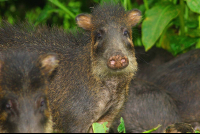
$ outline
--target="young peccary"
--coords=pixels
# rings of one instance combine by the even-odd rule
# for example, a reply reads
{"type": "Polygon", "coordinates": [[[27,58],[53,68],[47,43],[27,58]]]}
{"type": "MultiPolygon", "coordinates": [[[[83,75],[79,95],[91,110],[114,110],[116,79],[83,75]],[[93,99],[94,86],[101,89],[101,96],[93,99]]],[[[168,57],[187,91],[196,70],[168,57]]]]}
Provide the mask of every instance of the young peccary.
{"type": "Polygon", "coordinates": [[[13,47],[12,43],[22,44],[21,47],[27,47],[29,50],[36,49],[40,51],[52,51],[57,53],[61,58],[60,65],[54,80],[50,87],[49,96],[50,94],[50,103],[53,115],[53,120],[55,123],[54,130],[68,132],[93,132],[91,127],[94,122],[102,123],[107,122],[109,128],[113,120],[119,112],[125,101],[128,91],[128,86],[137,69],[137,64],[135,56],[134,46],[132,40],[132,27],[136,25],[140,20],[141,16],[141,12],[136,9],[126,12],[123,7],[118,4],[104,3],[104,4],[94,7],[91,14],[81,14],[76,17],[76,21],[79,27],[85,29],[85,31],[75,31],[77,34],[67,33],[55,28],[51,30],[42,27],[31,32],[23,28],[21,30],[17,28],[13,28],[8,25],[4,26],[0,29],[0,48],[13,47]]]}
{"type": "Polygon", "coordinates": [[[57,54],[43,54],[33,53],[22,51],[16,51],[12,50],[8,51],[0,52],[0,132],[11,132],[20,133],[24,132],[28,133],[33,132],[53,132],[53,126],[50,108],[49,107],[49,103],[47,93],[49,81],[49,77],[50,77],[52,73],[58,65],[57,54]]]}

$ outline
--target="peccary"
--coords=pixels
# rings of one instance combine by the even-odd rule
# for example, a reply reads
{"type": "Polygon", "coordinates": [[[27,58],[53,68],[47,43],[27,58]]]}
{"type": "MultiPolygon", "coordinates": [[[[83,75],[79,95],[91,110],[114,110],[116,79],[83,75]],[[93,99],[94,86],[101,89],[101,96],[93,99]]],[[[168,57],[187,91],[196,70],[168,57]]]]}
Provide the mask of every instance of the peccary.
{"type": "Polygon", "coordinates": [[[166,133],[195,133],[194,129],[193,128],[190,124],[180,122],[178,123],[172,124],[166,128],[167,129],[163,132],[166,133]]]}
{"type": "MultiPolygon", "coordinates": [[[[160,88],[152,83],[145,81],[141,79],[135,79],[131,81],[131,82],[129,90],[129,94],[127,102],[126,102],[122,112],[118,117],[123,117],[125,125],[125,128],[127,133],[141,133],[148,130],[152,129],[156,127],[160,124],[161,126],[155,131],[153,132],[164,132],[165,128],[169,125],[173,123],[179,122],[181,121],[179,116],[177,107],[175,103],[176,100],[172,99],[172,94],[168,93],[164,89],[160,88]]],[[[118,127],[120,123],[120,119],[118,118],[117,117],[111,127],[111,131],[109,132],[117,132],[117,127],[118,127]]]]}
{"type": "Polygon", "coordinates": [[[153,47],[149,50],[146,53],[144,47],[137,47],[139,46],[135,47],[135,53],[137,60],[138,66],[138,70],[136,74],[136,77],[144,80],[148,80],[149,76],[151,76],[154,71],[161,65],[173,59],[175,57],[172,54],[165,50],[161,48],[153,47]]]}
{"type": "Polygon", "coordinates": [[[48,95],[47,96],[48,85],[50,81],[49,78],[58,65],[57,55],[52,53],[46,54],[41,54],[30,52],[23,51],[19,50],[18,51],[10,50],[8,51],[0,52],[0,132],[14,132],[18,133],[27,132],[53,132],[52,126],[53,128],[51,113],[49,106],[48,95]]]}
{"type": "Polygon", "coordinates": [[[157,85],[164,88],[164,89],[173,94],[174,94],[174,98],[176,98],[179,102],[177,105],[182,122],[188,123],[192,125],[195,129],[199,127],[200,127],[199,122],[200,124],[200,104],[199,106],[200,98],[200,71],[199,73],[200,65],[200,49],[196,49],[180,55],[174,59],[164,64],[155,70],[153,74],[150,78],[149,76],[149,81],[153,82],[157,85]]]}
{"type": "Polygon", "coordinates": [[[53,120],[55,123],[54,130],[68,132],[93,132],[91,127],[94,122],[102,123],[108,122],[107,127],[109,128],[113,120],[119,112],[125,101],[128,91],[128,86],[137,69],[137,64],[135,56],[134,46],[132,40],[132,32],[131,28],[139,22],[141,17],[141,12],[136,9],[126,12],[123,7],[118,4],[110,3],[104,3],[104,4],[94,7],[91,14],[81,14],[76,17],[76,21],[79,27],[86,29],[83,31],[75,31],[76,34],[68,33],[62,31],[55,28],[51,30],[40,27],[39,29],[31,28],[31,32],[22,26],[22,29],[10,27],[9,25],[4,25],[0,31],[0,44],[2,49],[12,47],[26,47],[31,51],[35,49],[46,52],[51,51],[56,52],[61,58],[59,68],[54,80],[50,86],[49,94],[50,96],[50,103],[53,115],[53,120]],[[14,43],[18,45],[13,46],[14,43]]]}

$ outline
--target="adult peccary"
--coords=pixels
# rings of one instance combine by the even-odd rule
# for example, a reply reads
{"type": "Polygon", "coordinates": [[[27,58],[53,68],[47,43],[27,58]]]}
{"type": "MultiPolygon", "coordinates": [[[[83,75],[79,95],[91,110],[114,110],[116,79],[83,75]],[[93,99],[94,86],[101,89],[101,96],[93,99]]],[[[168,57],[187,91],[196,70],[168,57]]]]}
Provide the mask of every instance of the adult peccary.
{"type": "Polygon", "coordinates": [[[114,123],[113,123],[111,132],[117,132],[117,128],[120,123],[120,117],[123,117],[125,124],[126,132],[131,133],[139,132],[143,132],[151,129],[155,127],[159,124],[162,125],[158,130],[153,132],[163,132],[167,126],[173,123],[179,122],[180,118],[176,111],[178,111],[174,101],[169,93],[157,86],[152,83],[146,81],[156,69],[163,64],[169,61],[173,58],[172,54],[163,49],[154,47],[149,50],[146,53],[144,47],[140,47],[136,46],[135,49],[135,53],[137,60],[138,66],[138,70],[136,74],[137,79],[132,80],[130,86],[129,90],[130,92],[126,103],[121,114],[116,118],[114,123]]]}
{"type": "Polygon", "coordinates": [[[137,24],[141,17],[141,12],[136,9],[126,12],[123,7],[118,4],[104,3],[104,4],[94,7],[91,14],[81,14],[76,17],[77,25],[87,31],[75,31],[76,34],[68,33],[56,29],[50,30],[41,27],[35,30],[31,28],[27,31],[27,27],[14,28],[9,26],[4,25],[0,31],[0,40],[1,48],[4,49],[11,47],[28,47],[29,50],[36,49],[40,51],[52,51],[57,53],[61,58],[60,65],[54,80],[50,87],[50,103],[53,114],[54,130],[69,132],[92,132],[91,125],[95,122],[101,123],[108,122],[107,128],[108,126],[109,128],[113,120],[119,112],[125,101],[128,91],[128,86],[137,69],[137,64],[135,56],[134,47],[132,40],[132,32],[131,28],[137,24]],[[12,45],[14,41],[16,45],[12,45]]]}
{"type": "Polygon", "coordinates": [[[111,127],[111,131],[109,132],[117,132],[117,127],[119,126],[120,122],[120,117],[123,117],[125,125],[125,129],[127,133],[141,133],[145,131],[150,130],[156,127],[160,124],[161,126],[155,131],[153,132],[164,132],[167,126],[177,122],[181,122],[181,120],[178,113],[178,109],[176,105],[176,100],[173,99],[173,95],[161,88],[157,86],[152,83],[137,78],[133,80],[132,80],[129,87],[129,94],[128,99],[124,106],[123,110],[119,116],[115,120],[111,127]]]}
{"type": "Polygon", "coordinates": [[[52,53],[46,54],[39,54],[35,52],[29,52],[18,50],[19,51],[12,50],[0,52],[0,132],[11,132],[20,133],[24,132],[28,133],[33,132],[53,132],[53,126],[51,112],[49,105],[48,95],[47,94],[48,86],[50,82],[50,77],[54,74],[52,74],[58,65],[57,55],[52,53]]]}
{"type": "Polygon", "coordinates": [[[136,74],[136,77],[144,80],[148,80],[148,79],[157,68],[161,65],[173,59],[174,57],[173,55],[166,50],[165,50],[161,48],[153,47],[149,50],[146,53],[144,47],[140,47],[138,46],[136,47],[135,48],[135,53],[137,60],[138,66],[138,70],[136,74]]]}
{"type": "MultiPolygon", "coordinates": [[[[158,86],[153,86],[141,81],[137,82],[136,80],[132,81],[129,87],[130,95],[124,110],[121,115],[124,119],[127,132],[141,132],[151,128],[149,127],[155,127],[158,123],[164,126],[157,130],[157,132],[162,132],[164,128],[172,123],[183,122],[191,124],[195,129],[199,129],[200,118],[199,113],[200,108],[199,104],[200,100],[200,88],[199,84],[200,76],[199,72],[200,66],[200,49],[196,49],[186,53],[182,54],[170,61],[156,68],[146,79],[151,82],[158,86]],[[152,95],[155,97],[148,97],[152,95]],[[163,96],[168,96],[168,100],[167,98],[163,96]]],[[[114,125],[116,125],[113,128],[115,132],[118,124],[119,126],[119,118],[114,125]]]]}
{"type": "Polygon", "coordinates": [[[158,68],[157,69],[148,79],[150,81],[163,88],[174,95],[174,98],[178,100],[179,103],[175,104],[178,106],[179,114],[181,118],[182,122],[188,123],[190,124],[196,129],[200,127],[199,122],[200,124],[200,104],[199,106],[200,98],[200,71],[199,73],[200,65],[200,49],[195,49],[197,50],[192,50],[186,53],[182,54],[178,56],[174,59],[164,64],[158,68]]]}

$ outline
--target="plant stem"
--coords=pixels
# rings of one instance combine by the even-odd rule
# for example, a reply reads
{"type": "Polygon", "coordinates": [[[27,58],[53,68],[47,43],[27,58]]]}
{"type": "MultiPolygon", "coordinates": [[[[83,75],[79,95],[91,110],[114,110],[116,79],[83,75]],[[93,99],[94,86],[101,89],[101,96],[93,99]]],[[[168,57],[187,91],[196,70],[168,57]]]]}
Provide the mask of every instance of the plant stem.
{"type": "MultiPolygon", "coordinates": [[[[187,4],[185,6],[185,15],[184,16],[185,20],[188,20],[189,16],[189,10],[187,4]]],[[[185,27],[185,31],[187,34],[188,30],[188,27],[186,25],[185,27]]]]}
{"type": "Polygon", "coordinates": [[[200,28],[200,14],[198,17],[199,25],[199,30],[200,28]]]}
{"type": "Polygon", "coordinates": [[[49,0],[50,2],[57,6],[64,11],[70,15],[68,16],[71,16],[73,18],[77,17],[69,10],[61,3],[57,0],[49,0]]]}
{"type": "Polygon", "coordinates": [[[177,2],[177,0],[174,0],[173,3],[176,4],[177,2]]]}
{"type": "Polygon", "coordinates": [[[158,126],[150,130],[143,132],[141,133],[150,133],[157,130],[160,126],[161,127],[160,123],[158,126]]]}
{"type": "Polygon", "coordinates": [[[131,0],[128,0],[127,2],[127,6],[128,10],[131,10],[132,9],[132,5],[131,0]]]}
{"type": "Polygon", "coordinates": [[[127,11],[127,0],[124,0],[124,3],[125,11],[127,11]]]}
{"type": "Polygon", "coordinates": [[[146,10],[146,11],[149,10],[148,0],[147,2],[147,0],[143,0],[146,10]]]}
{"type": "MultiPolygon", "coordinates": [[[[200,39],[199,39],[196,45],[196,48],[200,48],[200,39]]],[[[199,25],[198,29],[200,29],[200,14],[198,17],[199,25]]]]}
{"type": "Polygon", "coordinates": [[[185,30],[184,17],[184,1],[182,0],[180,0],[180,11],[179,15],[180,27],[180,33],[181,31],[180,35],[184,35],[185,34],[185,30]]]}

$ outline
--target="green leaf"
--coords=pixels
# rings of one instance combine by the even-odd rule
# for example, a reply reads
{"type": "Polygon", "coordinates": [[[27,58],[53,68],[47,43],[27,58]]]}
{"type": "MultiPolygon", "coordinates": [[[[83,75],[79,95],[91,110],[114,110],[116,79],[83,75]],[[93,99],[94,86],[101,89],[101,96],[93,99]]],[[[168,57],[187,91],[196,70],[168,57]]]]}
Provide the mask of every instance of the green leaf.
{"type": "Polygon", "coordinates": [[[173,55],[176,55],[182,52],[186,49],[190,48],[192,46],[197,42],[199,38],[193,38],[185,36],[171,36],[170,39],[170,43],[171,41],[170,45],[171,49],[173,55]]]}
{"type": "Polygon", "coordinates": [[[177,17],[179,13],[179,7],[171,3],[165,2],[167,3],[164,3],[157,5],[154,7],[148,10],[145,15],[146,15],[146,17],[142,24],[142,41],[146,51],[150,49],[153,46],[160,36],[165,28],[171,20],[177,17]]]}
{"type": "Polygon", "coordinates": [[[195,133],[200,133],[200,131],[195,130],[195,133]]]}
{"type": "Polygon", "coordinates": [[[35,25],[37,25],[47,18],[49,17],[50,13],[49,11],[53,9],[51,7],[47,5],[46,7],[45,5],[45,7],[41,12],[38,17],[35,23],[35,25]]]}
{"type": "Polygon", "coordinates": [[[189,29],[187,35],[191,37],[200,37],[200,29],[189,29]]]}
{"type": "Polygon", "coordinates": [[[194,11],[192,12],[200,13],[200,0],[186,0],[187,2],[187,4],[190,9],[190,10],[194,11]]]}
{"type": "Polygon", "coordinates": [[[123,132],[126,133],[125,128],[125,126],[123,118],[121,116],[120,121],[121,122],[117,129],[119,133],[123,132]]]}
{"type": "Polygon", "coordinates": [[[198,21],[193,21],[195,20],[191,21],[187,20],[189,21],[186,21],[186,26],[189,28],[197,28],[198,26],[198,21]]]}
{"type": "Polygon", "coordinates": [[[199,39],[196,45],[196,49],[197,47],[199,50],[200,46],[200,39],[199,39]]]}
{"type": "Polygon", "coordinates": [[[157,130],[160,126],[161,127],[160,123],[158,126],[150,130],[143,132],[144,133],[150,133],[157,130]]]}
{"type": "Polygon", "coordinates": [[[77,17],[69,10],[67,10],[69,9],[64,6],[66,5],[64,5],[57,0],[49,0],[50,2],[57,6],[64,11],[73,18],[77,17]]]}
{"type": "Polygon", "coordinates": [[[96,133],[106,133],[106,132],[108,129],[106,126],[108,122],[104,122],[103,124],[95,123],[92,124],[93,132],[96,133]]]}

